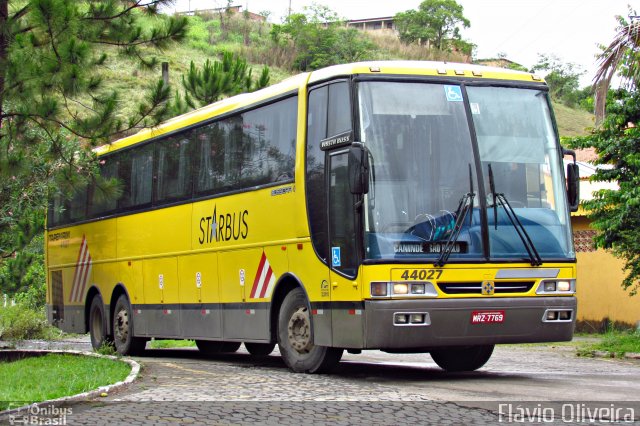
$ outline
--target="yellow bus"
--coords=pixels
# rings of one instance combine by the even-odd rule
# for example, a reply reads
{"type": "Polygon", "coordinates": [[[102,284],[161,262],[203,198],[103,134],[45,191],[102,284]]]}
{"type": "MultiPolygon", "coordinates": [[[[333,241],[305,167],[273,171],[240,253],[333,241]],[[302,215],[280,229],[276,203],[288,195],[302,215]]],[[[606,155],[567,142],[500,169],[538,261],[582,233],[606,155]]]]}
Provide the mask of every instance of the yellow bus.
{"type": "Polygon", "coordinates": [[[140,354],[149,339],[194,339],[202,353],[233,352],[243,343],[252,355],[266,355],[277,345],[285,362],[294,372],[324,372],[337,365],[343,353],[374,349],[397,353],[428,352],[439,366],[450,371],[475,370],[489,360],[495,344],[571,340],[576,318],[576,271],[569,212],[578,206],[576,164],[569,162],[565,178],[561,148],[545,82],[533,74],[461,64],[396,61],[339,65],[300,75],[257,92],[228,98],[97,149],[102,177],[118,179],[120,195],[108,198],[95,183],[77,192],[71,201],[55,195],[50,202],[46,240],[48,321],[69,332],[89,333],[94,348],[111,341],[120,354],[140,354]]]}

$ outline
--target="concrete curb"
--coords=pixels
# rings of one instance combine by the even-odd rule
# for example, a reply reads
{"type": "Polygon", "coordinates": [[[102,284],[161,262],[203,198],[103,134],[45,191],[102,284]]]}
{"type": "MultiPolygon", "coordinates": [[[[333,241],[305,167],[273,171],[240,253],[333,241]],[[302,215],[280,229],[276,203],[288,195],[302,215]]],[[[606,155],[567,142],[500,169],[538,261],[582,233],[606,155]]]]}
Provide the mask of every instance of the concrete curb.
{"type": "Polygon", "coordinates": [[[24,410],[28,410],[32,408],[47,404],[72,402],[91,399],[125,386],[133,382],[138,376],[141,368],[140,364],[133,360],[128,358],[120,358],[115,356],[103,355],[93,352],[70,350],[49,350],[31,349],[19,350],[11,349],[9,350],[0,350],[0,353],[7,352],[22,352],[42,354],[54,353],[57,354],[69,354],[79,356],[91,356],[95,357],[115,360],[125,362],[131,366],[131,370],[128,376],[122,381],[109,385],[103,386],[93,390],[74,395],[62,397],[55,399],[38,402],[0,412],[0,416],[16,413],[24,410]]]}
{"type": "Polygon", "coordinates": [[[594,351],[589,351],[577,354],[584,357],[584,356],[588,357],[590,356],[596,358],[606,358],[625,359],[640,360],[640,353],[633,353],[629,352],[619,355],[614,352],[593,350],[594,351]]]}

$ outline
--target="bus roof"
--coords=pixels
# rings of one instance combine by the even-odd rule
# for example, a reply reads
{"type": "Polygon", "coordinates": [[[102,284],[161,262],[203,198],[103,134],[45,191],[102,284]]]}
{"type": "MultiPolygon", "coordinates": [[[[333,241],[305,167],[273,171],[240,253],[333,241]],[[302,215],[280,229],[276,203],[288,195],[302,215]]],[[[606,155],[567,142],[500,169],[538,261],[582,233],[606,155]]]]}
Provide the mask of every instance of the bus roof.
{"type": "Polygon", "coordinates": [[[530,73],[502,68],[462,63],[437,62],[432,61],[369,61],[339,65],[335,65],[312,72],[308,83],[312,83],[343,75],[362,74],[376,74],[423,75],[478,78],[489,79],[495,79],[530,82],[543,82],[542,78],[530,73]]]}
{"type": "Polygon", "coordinates": [[[307,83],[314,83],[338,77],[357,74],[414,75],[424,75],[445,77],[495,79],[528,82],[543,82],[542,78],[530,73],[494,67],[490,67],[463,63],[454,63],[427,61],[369,61],[331,66],[308,73],[304,73],[288,78],[281,82],[252,93],[246,93],[227,98],[171,119],[155,127],[142,130],[135,134],[93,149],[100,156],[138,143],[200,122],[207,119],[289,92],[296,91],[307,83]]]}

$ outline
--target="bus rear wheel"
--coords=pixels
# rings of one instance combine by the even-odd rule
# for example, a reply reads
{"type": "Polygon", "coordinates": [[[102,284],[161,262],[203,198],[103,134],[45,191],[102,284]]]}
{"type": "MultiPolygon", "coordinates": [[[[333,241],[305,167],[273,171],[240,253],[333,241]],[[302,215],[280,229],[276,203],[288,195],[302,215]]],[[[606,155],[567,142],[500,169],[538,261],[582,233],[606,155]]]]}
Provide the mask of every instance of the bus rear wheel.
{"type": "Polygon", "coordinates": [[[122,294],[117,300],[114,311],[113,324],[114,342],[117,352],[123,355],[139,355],[144,351],[146,344],[146,339],[134,336],[134,326],[131,306],[126,295],[122,294]]]}
{"type": "Polygon", "coordinates": [[[257,357],[265,357],[269,355],[273,351],[275,347],[275,343],[256,343],[244,342],[245,347],[250,354],[257,357]]]}
{"type": "Polygon", "coordinates": [[[325,373],[331,371],[338,363],[343,353],[342,349],[314,345],[312,325],[309,314],[309,305],[302,288],[296,288],[287,294],[279,311],[277,340],[281,355],[286,365],[295,372],[318,373],[325,373]]]}
{"type": "Polygon", "coordinates": [[[107,325],[104,309],[104,305],[100,295],[95,295],[92,300],[89,311],[89,332],[92,346],[94,350],[98,350],[103,346],[112,344],[112,340],[107,336],[106,323],[107,325]]]}
{"type": "Polygon", "coordinates": [[[241,344],[240,342],[211,341],[203,340],[196,340],[196,345],[201,353],[208,355],[213,355],[223,353],[231,353],[236,352],[239,348],[241,344]]]}
{"type": "Polygon", "coordinates": [[[494,349],[494,345],[485,345],[483,346],[467,346],[444,348],[430,351],[430,354],[435,363],[443,369],[449,372],[454,372],[473,371],[478,369],[484,365],[490,358],[494,349]]]}

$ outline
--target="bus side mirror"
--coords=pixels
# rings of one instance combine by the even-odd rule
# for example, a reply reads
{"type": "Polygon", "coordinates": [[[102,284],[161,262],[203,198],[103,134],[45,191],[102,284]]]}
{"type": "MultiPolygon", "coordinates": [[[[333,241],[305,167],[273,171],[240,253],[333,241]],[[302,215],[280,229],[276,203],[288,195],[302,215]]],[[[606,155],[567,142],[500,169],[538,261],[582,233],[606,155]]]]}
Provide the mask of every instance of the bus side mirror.
{"type": "Polygon", "coordinates": [[[579,168],[576,161],[577,157],[575,151],[570,149],[562,148],[562,155],[564,156],[568,155],[573,157],[573,163],[567,164],[567,171],[566,176],[568,200],[570,211],[575,213],[578,209],[580,200],[579,191],[579,168]]]}
{"type": "Polygon", "coordinates": [[[569,163],[567,166],[567,188],[569,207],[571,212],[577,212],[579,205],[579,166],[575,163],[569,163]]]}
{"type": "Polygon", "coordinates": [[[348,173],[350,192],[353,194],[366,194],[369,190],[369,157],[368,152],[363,143],[355,142],[350,147],[348,159],[348,173]]]}

